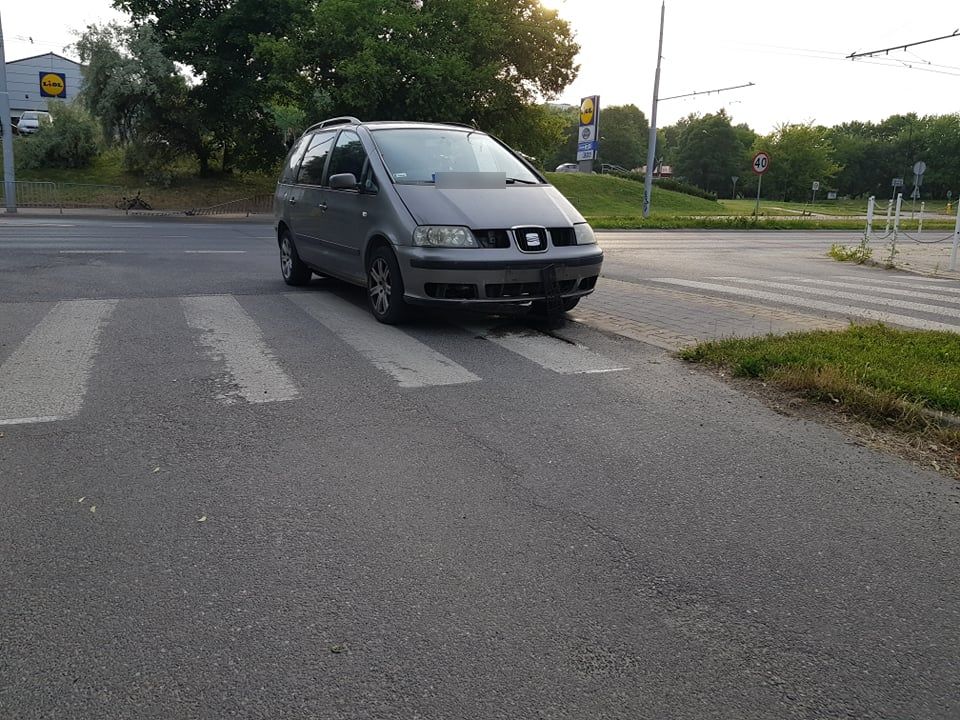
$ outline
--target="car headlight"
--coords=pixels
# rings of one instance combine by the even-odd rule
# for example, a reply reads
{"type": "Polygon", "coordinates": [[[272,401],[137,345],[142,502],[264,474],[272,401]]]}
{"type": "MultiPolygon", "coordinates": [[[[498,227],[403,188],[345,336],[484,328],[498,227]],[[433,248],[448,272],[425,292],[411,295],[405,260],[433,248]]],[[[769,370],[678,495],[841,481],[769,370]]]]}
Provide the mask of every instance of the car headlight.
{"type": "Polygon", "coordinates": [[[577,245],[581,245],[596,244],[596,238],[592,228],[588,223],[574,224],[575,237],[577,245]]]}
{"type": "Polygon", "coordinates": [[[414,246],[431,247],[462,248],[475,248],[479,247],[476,239],[469,228],[457,226],[419,226],[414,230],[413,241],[414,246]]]}

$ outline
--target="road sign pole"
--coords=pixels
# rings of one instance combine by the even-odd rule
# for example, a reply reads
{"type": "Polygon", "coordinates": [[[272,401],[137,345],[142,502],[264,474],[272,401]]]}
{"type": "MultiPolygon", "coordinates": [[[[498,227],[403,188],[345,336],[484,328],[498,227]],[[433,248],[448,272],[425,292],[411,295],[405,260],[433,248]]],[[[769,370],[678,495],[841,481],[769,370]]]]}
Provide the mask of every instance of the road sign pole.
{"type": "Polygon", "coordinates": [[[656,133],[657,109],[661,68],[665,7],[665,0],[663,1],[661,9],[660,28],[658,54],[655,75],[648,143],[647,166],[644,183],[644,194],[642,214],[645,219],[649,217],[652,194],[653,166],[655,157],[656,145],[656,133]]]}
{"type": "Polygon", "coordinates": [[[760,195],[761,193],[762,179],[763,175],[761,173],[758,177],[758,186],[756,202],[755,210],[754,215],[757,219],[759,216],[760,195]]]}
{"type": "Polygon", "coordinates": [[[6,212],[12,214],[17,212],[15,174],[12,135],[12,126],[7,85],[5,55],[3,41],[2,22],[0,22],[0,122],[2,122],[2,139],[4,183],[6,212]]]}

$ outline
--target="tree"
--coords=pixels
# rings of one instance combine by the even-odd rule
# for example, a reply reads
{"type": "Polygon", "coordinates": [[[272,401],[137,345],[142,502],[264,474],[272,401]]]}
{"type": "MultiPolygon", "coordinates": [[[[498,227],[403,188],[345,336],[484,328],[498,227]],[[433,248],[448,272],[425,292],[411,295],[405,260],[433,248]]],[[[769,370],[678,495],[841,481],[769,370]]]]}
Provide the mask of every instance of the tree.
{"type": "Polygon", "coordinates": [[[746,147],[743,142],[748,136],[734,128],[724,109],[702,117],[691,116],[684,124],[677,140],[677,150],[675,160],[675,173],[683,177],[686,181],[720,196],[730,195],[731,189],[731,175],[738,175],[742,167],[746,147]]]}
{"type": "Polygon", "coordinates": [[[618,165],[628,170],[636,169],[645,164],[649,130],[649,124],[644,113],[634,105],[630,104],[601,109],[600,120],[600,153],[602,162],[618,165]]]}
{"type": "Polygon", "coordinates": [[[787,201],[801,201],[809,197],[812,182],[830,183],[842,168],[833,161],[834,150],[826,137],[826,128],[815,127],[811,124],[783,124],[769,135],[755,141],[753,151],[767,151],[771,158],[769,169],[764,177],[763,187],[768,188],[768,193],[787,201]]]}
{"type": "Polygon", "coordinates": [[[85,84],[81,102],[99,121],[105,139],[125,146],[125,159],[129,169],[136,171],[154,171],[184,152],[195,153],[202,171],[206,170],[211,151],[207,134],[199,123],[196,108],[191,102],[189,86],[174,64],[163,52],[151,26],[127,26],[112,23],[103,26],[91,25],[80,35],[75,47],[85,67],[85,84]]]}
{"type": "MultiPolygon", "coordinates": [[[[194,2],[171,2],[167,0],[115,0],[113,6],[130,14],[135,27],[150,27],[166,57],[184,66],[195,81],[189,88],[189,104],[194,115],[190,118],[205,132],[205,150],[219,155],[222,169],[228,171],[237,166],[245,168],[270,167],[283,152],[282,132],[278,130],[269,107],[274,100],[284,104],[282,96],[272,97],[267,93],[272,66],[259,61],[255,49],[259,37],[268,36],[282,40],[294,33],[307,17],[312,4],[306,0],[198,0],[194,2]]],[[[208,158],[200,161],[207,166],[208,158]]]]}
{"type": "Polygon", "coordinates": [[[309,14],[288,35],[260,34],[256,44],[256,64],[272,67],[267,83],[271,95],[290,98],[317,117],[343,113],[369,119],[437,120],[470,123],[501,136],[506,142],[530,154],[542,153],[548,139],[555,143],[558,127],[546,110],[531,109],[538,97],[554,97],[576,77],[574,59],[578,49],[567,22],[535,0],[328,0],[309,5],[309,14]]]}

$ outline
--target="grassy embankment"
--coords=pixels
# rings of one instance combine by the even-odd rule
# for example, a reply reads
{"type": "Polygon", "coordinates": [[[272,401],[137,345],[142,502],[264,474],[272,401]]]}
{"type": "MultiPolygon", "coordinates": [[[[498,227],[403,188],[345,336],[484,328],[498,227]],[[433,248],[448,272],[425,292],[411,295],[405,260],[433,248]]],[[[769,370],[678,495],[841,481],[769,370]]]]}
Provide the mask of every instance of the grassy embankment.
{"type": "MultiPolygon", "coordinates": [[[[547,173],[548,178],[581,212],[596,228],[703,228],[822,229],[859,230],[864,228],[867,201],[839,201],[835,203],[819,203],[813,206],[802,203],[787,203],[761,200],[759,219],[752,218],[756,200],[725,200],[713,201],[660,189],[654,186],[650,218],[642,218],[643,184],[610,176],[569,173],[547,173]],[[810,213],[828,217],[811,217],[810,213]]],[[[955,221],[943,219],[934,221],[929,218],[930,213],[945,211],[944,204],[928,205],[924,227],[930,229],[952,229],[955,221]]],[[[878,204],[875,225],[883,226],[886,200],[878,204]]],[[[902,219],[905,228],[912,230],[915,226],[902,219]]]]}
{"type": "Polygon", "coordinates": [[[851,327],[843,331],[819,331],[758,338],[736,339],[707,342],[681,352],[681,357],[688,361],[706,363],[728,370],[736,376],[760,379],[782,389],[830,404],[874,425],[897,430],[920,442],[935,442],[949,449],[960,464],[960,428],[944,423],[939,413],[960,417],[960,333],[898,330],[880,325],[851,327]]]}

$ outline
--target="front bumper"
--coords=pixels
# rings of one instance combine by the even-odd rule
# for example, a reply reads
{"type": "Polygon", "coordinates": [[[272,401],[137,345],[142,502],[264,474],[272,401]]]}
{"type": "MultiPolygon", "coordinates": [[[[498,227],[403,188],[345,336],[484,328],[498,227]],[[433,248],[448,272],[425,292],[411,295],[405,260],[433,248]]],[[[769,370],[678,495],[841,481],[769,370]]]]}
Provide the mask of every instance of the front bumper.
{"type": "Polygon", "coordinates": [[[545,269],[556,282],[555,290],[564,298],[581,297],[593,291],[602,268],[603,252],[595,245],[552,248],[541,254],[521,254],[514,249],[450,249],[407,247],[396,248],[403,276],[406,300],[416,304],[489,304],[522,303],[546,299],[551,289],[549,282],[545,283],[545,269]]]}

